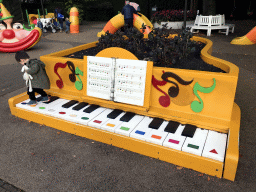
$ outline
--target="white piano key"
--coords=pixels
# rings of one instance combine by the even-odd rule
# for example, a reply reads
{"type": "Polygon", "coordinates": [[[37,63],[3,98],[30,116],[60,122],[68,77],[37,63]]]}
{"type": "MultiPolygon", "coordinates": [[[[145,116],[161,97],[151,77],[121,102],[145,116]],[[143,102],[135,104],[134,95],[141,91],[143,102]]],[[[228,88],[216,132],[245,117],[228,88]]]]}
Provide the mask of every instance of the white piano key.
{"type": "Polygon", "coordinates": [[[181,150],[183,145],[185,140],[186,140],[186,137],[181,135],[185,127],[185,125],[180,124],[175,133],[168,133],[167,137],[166,138],[163,143],[163,147],[164,146],[178,150],[182,151],[181,150]]]}
{"type": "Polygon", "coordinates": [[[153,119],[154,118],[149,117],[145,117],[135,128],[130,134],[130,138],[131,137],[145,141],[146,139],[147,134],[148,134],[153,130],[150,128],[148,128],[149,125],[153,119]]]}
{"type": "Polygon", "coordinates": [[[202,151],[204,147],[208,132],[208,130],[200,129],[202,128],[197,128],[195,133],[193,137],[194,138],[191,138],[187,137],[182,148],[182,151],[194,154],[200,156],[202,155],[202,151]]]}
{"type": "Polygon", "coordinates": [[[57,112],[55,111],[60,111],[62,105],[68,102],[69,102],[69,100],[63,99],[59,99],[57,100],[52,102],[48,104],[43,103],[39,103],[35,108],[35,111],[38,112],[39,112],[46,115],[53,116],[53,113],[57,112]]]}
{"type": "Polygon", "coordinates": [[[209,131],[204,148],[202,155],[204,157],[210,158],[216,160],[223,162],[224,162],[224,159],[226,148],[227,134],[215,132],[216,131],[209,131]]]}
{"type": "Polygon", "coordinates": [[[120,118],[126,113],[124,112],[121,113],[121,114],[114,119],[110,119],[103,124],[102,124],[100,128],[104,130],[105,130],[109,131],[114,132],[115,128],[121,124],[123,122],[119,120],[121,119],[120,118]]]}
{"type": "Polygon", "coordinates": [[[168,121],[164,121],[159,128],[160,129],[154,130],[156,129],[152,129],[152,130],[146,137],[146,141],[149,142],[154,143],[160,145],[162,145],[165,139],[168,134],[168,132],[164,132],[165,127],[166,127],[169,122],[168,121]]]}
{"type": "Polygon", "coordinates": [[[30,106],[28,105],[22,106],[22,107],[26,109],[34,112],[44,114],[48,114],[49,112],[47,111],[51,108],[52,108],[60,103],[67,102],[66,100],[62,99],[58,99],[53,101],[52,102],[47,104],[48,103],[45,103],[41,102],[36,104],[38,105],[34,106],[30,106]]]}
{"type": "Polygon", "coordinates": [[[76,104],[68,108],[61,107],[60,110],[53,113],[52,116],[62,119],[67,120],[67,119],[69,116],[69,114],[76,110],[71,109],[79,104],[79,103],[76,104]]]}
{"type": "Polygon", "coordinates": [[[106,110],[108,109],[106,108],[100,107],[96,109],[90,113],[82,112],[87,108],[91,106],[92,105],[89,105],[82,109],[84,110],[81,111],[80,109],[79,112],[78,116],[73,116],[76,114],[75,110],[72,114],[71,113],[69,118],[72,118],[74,122],[85,125],[88,125],[89,120],[90,121],[99,115],[106,110]]]}
{"type": "Polygon", "coordinates": [[[34,112],[43,113],[41,114],[46,114],[48,109],[51,108],[56,105],[60,103],[65,101],[66,100],[62,99],[58,98],[60,99],[55,100],[50,103],[46,104],[48,103],[44,103],[42,102],[37,104],[33,109],[34,112]]]}
{"type": "MultiPolygon", "coordinates": [[[[65,109],[65,114],[59,114],[59,118],[65,119],[66,121],[70,121],[76,123],[77,123],[77,120],[79,116],[83,115],[84,112],[82,111],[84,110],[91,105],[86,105],[88,106],[85,106],[79,110],[75,110],[71,109],[74,107],[72,106],[72,107],[67,109],[66,111],[65,109]]],[[[75,107],[76,105],[73,106],[75,107]]]]}
{"type": "Polygon", "coordinates": [[[130,136],[130,134],[135,128],[145,117],[146,116],[136,115],[128,122],[123,122],[119,125],[118,125],[114,131],[116,133],[127,136],[130,136]]]}
{"type": "Polygon", "coordinates": [[[100,128],[105,122],[109,120],[110,119],[106,116],[114,110],[112,109],[107,109],[105,110],[96,117],[92,119],[92,120],[88,122],[88,126],[95,127],[100,129],[100,128]]]}

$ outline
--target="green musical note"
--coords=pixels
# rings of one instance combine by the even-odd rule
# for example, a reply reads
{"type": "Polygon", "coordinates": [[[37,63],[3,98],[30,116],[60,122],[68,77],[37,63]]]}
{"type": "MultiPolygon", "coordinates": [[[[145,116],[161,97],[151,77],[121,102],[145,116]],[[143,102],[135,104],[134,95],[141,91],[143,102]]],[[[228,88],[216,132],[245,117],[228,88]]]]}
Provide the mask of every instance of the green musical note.
{"type": "Polygon", "coordinates": [[[193,88],[193,91],[196,96],[200,101],[201,102],[197,101],[193,101],[191,104],[191,109],[195,112],[201,112],[204,106],[203,101],[197,92],[198,91],[205,93],[210,93],[214,90],[216,85],[216,81],[214,77],[213,79],[214,83],[213,84],[211,87],[206,88],[199,85],[198,82],[196,82],[193,88]]]}
{"type": "Polygon", "coordinates": [[[83,86],[82,80],[80,79],[79,75],[83,76],[83,73],[77,66],[75,70],[76,75],[79,80],[80,81],[76,81],[75,84],[75,86],[77,90],[82,90],[83,86]]]}

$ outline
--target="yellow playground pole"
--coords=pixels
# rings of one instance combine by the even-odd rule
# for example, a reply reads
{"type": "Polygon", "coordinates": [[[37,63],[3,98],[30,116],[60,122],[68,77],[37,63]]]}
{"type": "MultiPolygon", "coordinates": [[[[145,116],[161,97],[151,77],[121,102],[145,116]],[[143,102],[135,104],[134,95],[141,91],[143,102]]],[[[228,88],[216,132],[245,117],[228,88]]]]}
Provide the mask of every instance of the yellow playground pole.
{"type": "Polygon", "coordinates": [[[76,7],[72,7],[70,11],[70,19],[69,19],[71,23],[70,26],[70,33],[79,33],[79,13],[77,8],[76,7]]]}

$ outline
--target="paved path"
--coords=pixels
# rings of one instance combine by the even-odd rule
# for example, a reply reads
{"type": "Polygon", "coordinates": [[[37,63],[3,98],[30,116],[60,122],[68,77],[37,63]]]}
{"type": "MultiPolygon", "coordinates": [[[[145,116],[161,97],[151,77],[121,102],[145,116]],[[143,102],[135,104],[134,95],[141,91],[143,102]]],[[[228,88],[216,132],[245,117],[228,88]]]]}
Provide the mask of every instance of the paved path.
{"type": "MultiPolygon", "coordinates": [[[[211,37],[207,37],[205,32],[198,34],[213,41],[213,56],[229,61],[237,65],[240,70],[235,102],[240,106],[242,113],[240,132],[240,158],[235,182],[206,175],[194,171],[115,147],[88,139],[79,137],[15,117],[10,114],[8,99],[25,91],[19,64],[14,60],[14,53],[0,53],[0,117],[0,179],[0,191],[17,191],[21,189],[28,192],[90,191],[138,191],[142,192],[147,191],[180,191],[184,192],[209,191],[238,192],[243,191],[250,192],[256,189],[256,177],[255,170],[256,160],[255,155],[256,99],[255,75],[256,67],[255,63],[256,57],[256,45],[246,46],[231,45],[230,41],[235,37],[245,35],[249,29],[256,25],[256,21],[237,21],[234,34],[227,36],[213,32],[211,37]]],[[[28,51],[31,58],[38,58],[43,55],[98,40],[96,34],[103,29],[106,22],[88,23],[82,26],[79,34],[69,34],[61,33],[44,35],[41,41],[32,49],[28,51]]]]}

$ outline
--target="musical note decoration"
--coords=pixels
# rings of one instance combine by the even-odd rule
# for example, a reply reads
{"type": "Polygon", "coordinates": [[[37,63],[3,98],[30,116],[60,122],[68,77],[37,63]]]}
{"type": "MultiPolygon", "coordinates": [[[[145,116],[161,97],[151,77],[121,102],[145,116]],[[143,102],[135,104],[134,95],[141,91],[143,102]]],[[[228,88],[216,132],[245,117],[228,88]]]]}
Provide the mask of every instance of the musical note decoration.
{"type": "Polygon", "coordinates": [[[173,84],[176,86],[171,86],[168,91],[169,96],[173,98],[177,97],[179,93],[179,88],[178,84],[172,81],[168,80],[168,77],[171,77],[178,81],[181,85],[188,85],[192,83],[193,81],[194,80],[189,81],[186,81],[184,80],[176,74],[171,72],[164,72],[163,70],[163,75],[160,77],[165,81],[173,84]]]}
{"type": "Polygon", "coordinates": [[[59,78],[59,80],[56,80],[56,84],[58,88],[62,89],[64,86],[62,78],[60,76],[57,71],[59,67],[60,68],[65,68],[67,65],[67,63],[63,64],[64,63],[56,63],[54,67],[54,72],[59,78]]]}
{"type": "Polygon", "coordinates": [[[76,77],[75,68],[74,64],[70,61],[68,61],[66,62],[69,68],[72,73],[68,75],[70,76],[69,77],[70,81],[74,83],[75,81],[76,83],[76,77]]]}
{"type": "Polygon", "coordinates": [[[81,78],[80,79],[79,75],[83,76],[83,72],[77,67],[76,66],[75,73],[75,74],[79,80],[80,81],[75,81],[75,86],[77,90],[82,90],[83,86],[83,84],[81,78]]]}
{"type": "Polygon", "coordinates": [[[197,81],[195,84],[193,88],[193,91],[196,96],[200,101],[201,102],[197,101],[193,101],[191,104],[191,109],[195,112],[201,112],[204,107],[204,105],[203,101],[199,95],[197,91],[204,93],[210,93],[214,90],[216,86],[216,81],[214,77],[213,80],[214,81],[212,86],[210,87],[206,87],[208,88],[202,87],[197,81]]]}
{"type": "Polygon", "coordinates": [[[164,94],[164,96],[160,96],[159,98],[159,102],[161,106],[166,107],[168,107],[170,104],[170,98],[167,93],[166,93],[158,87],[158,85],[160,86],[164,86],[167,82],[163,80],[164,81],[160,81],[155,78],[153,74],[152,77],[152,85],[159,91],[164,94]]]}
{"type": "MultiPolygon", "coordinates": [[[[184,80],[176,74],[175,73],[162,71],[163,73],[161,77],[164,80],[162,81],[157,80],[153,75],[152,78],[152,83],[155,88],[159,91],[164,94],[164,96],[160,96],[159,100],[159,104],[164,107],[168,107],[169,106],[171,101],[170,98],[175,98],[179,95],[180,91],[180,89],[178,83],[182,85],[190,85],[193,81],[194,80],[188,81],[186,81],[184,80]],[[166,85],[167,82],[174,84],[168,89],[168,94],[166,93],[157,86],[162,86],[166,85]],[[177,83],[175,82],[167,79],[170,77],[179,82],[177,83]]],[[[175,101],[175,103],[182,103],[180,102],[176,102],[184,98],[185,96],[183,97],[178,97],[175,101]]],[[[192,89],[191,87],[191,91],[192,93],[192,89]]],[[[185,88],[181,89],[184,90],[184,89],[185,88]]],[[[187,101],[186,103],[188,103],[187,101]]],[[[183,103],[182,105],[184,105],[183,103]]],[[[184,91],[183,92],[184,94],[184,91]]],[[[192,103],[192,100],[191,101],[192,103]]]]}

